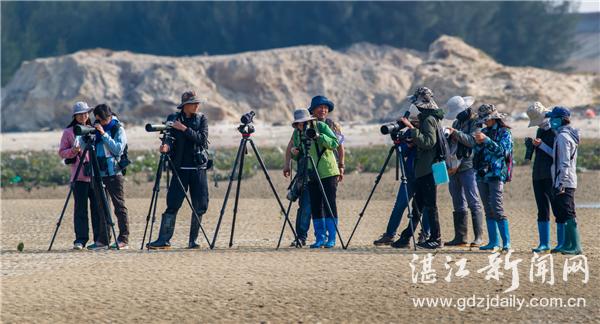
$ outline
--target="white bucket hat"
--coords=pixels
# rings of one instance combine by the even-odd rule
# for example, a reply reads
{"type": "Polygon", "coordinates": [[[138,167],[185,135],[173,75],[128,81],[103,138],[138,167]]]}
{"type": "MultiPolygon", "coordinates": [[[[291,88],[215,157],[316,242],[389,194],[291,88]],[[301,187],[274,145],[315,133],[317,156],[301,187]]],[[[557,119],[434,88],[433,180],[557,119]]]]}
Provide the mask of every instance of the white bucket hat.
{"type": "Polygon", "coordinates": [[[459,96],[454,96],[448,100],[446,104],[445,119],[452,120],[456,119],[458,114],[472,106],[474,102],[474,98],[470,96],[463,97],[459,96]]]}
{"type": "Polygon", "coordinates": [[[316,118],[312,116],[308,110],[304,108],[299,108],[301,109],[296,109],[294,112],[294,121],[292,122],[292,126],[297,123],[300,123],[312,120],[315,120],[316,118]]]}
{"type": "Polygon", "coordinates": [[[72,114],[73,116],[78,114],[85,113],[89,113],[94,108],[90,108],[86,102],[77,102],[73,105],[72,110],[72,114]]]}
{"type": "Polygon", "coordinates": [[[540,126],[544,121],[546,117],[545,118],[546,113],[551,112],[539,102],[535,102],[529,106],[526,112],[527,116],[528,116],[530,121],[528,127],[540,126]]]}

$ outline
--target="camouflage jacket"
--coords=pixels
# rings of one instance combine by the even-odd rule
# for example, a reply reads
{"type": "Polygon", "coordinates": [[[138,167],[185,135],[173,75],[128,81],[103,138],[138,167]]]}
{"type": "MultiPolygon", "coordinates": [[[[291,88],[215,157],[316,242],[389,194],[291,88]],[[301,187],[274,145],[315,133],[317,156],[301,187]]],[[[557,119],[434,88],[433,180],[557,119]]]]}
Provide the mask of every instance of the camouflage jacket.
{"type": "Polygon", "coordinates": [[[504,127],[500,128],[498,124],[493,125],[495,126],[483,128],[482,131],[488,138],[481,144],[477,144],[474,148],[474,167],[477,172],[477,181],[490,181],[499,180],[506,183],[510,171],[507,163],[513,149],[513,143],[510,129],[504,127]]]}

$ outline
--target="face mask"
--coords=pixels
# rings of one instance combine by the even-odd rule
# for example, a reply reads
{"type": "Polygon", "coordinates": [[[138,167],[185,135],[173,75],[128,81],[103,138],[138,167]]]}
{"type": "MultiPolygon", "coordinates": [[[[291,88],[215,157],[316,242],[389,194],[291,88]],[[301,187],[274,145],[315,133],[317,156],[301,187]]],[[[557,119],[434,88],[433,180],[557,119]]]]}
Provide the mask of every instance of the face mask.
{"type": "Polygon", "coordinates": [[[550,123],[548,119],[546,119],[539,125],[539,129],[540,128],[544,130],[549,130],[551,127],[550,123]]]}
{"type": "Polygon", "coordinates": [[[562,119],[560,118],[551,118],[550,120],[550,124],[551,128],[555,130],[562,126],[562,119]]]}
{"type": "Polygon", "coordinates": [[[471,109],[469,108],[465,110],[458,114],[456,118],[461,122],[463,122],[469,119],[471,115],[471,109]]]}

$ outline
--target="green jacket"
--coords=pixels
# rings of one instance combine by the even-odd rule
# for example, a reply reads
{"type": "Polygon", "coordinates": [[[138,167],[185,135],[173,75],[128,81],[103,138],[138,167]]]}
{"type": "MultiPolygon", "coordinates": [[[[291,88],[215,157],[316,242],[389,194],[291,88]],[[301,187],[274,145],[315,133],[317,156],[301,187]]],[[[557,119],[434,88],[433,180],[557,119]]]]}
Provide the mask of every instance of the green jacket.
{"type": "MultiPolygon", "coordinates": [[[[321,179],[339,175],[339,171],[336,159],[334,155],[334,151],[339,145],[338,139],[326,123],[318,121],[316,122],[318,133],[319,131],[320,136],[316,142],[313,141],[309,150],[310,155],[314,159],[319,175],[321,179]],[[320,159],[318,158],[317,145],[320,151],[324,151],[320,159]]],[[[303,150],[303,146],[300,142],[300,136],[298,130],[294,130],[293,137],[293,146],[299,148],[300,152],[298,156],[291,156],[295,161],[299,160],[299,156],[304,153],[303,150]]],[[[309,162],[308,170],[312,170],[312,166],[309,162]]]]}
{"type": "Polygon", "coordinates": [[[418,116],[420,124],[419,129],[415,128],[411,130],[410,135],[412,137],[417,148],[417,152],[414,164],[415,164],[415,177],[418,178],[432,173],[431,165],[437,161],[437,135],[436,128],[443,117],[443,110],[439,109],[424,109],[418,116]]]}

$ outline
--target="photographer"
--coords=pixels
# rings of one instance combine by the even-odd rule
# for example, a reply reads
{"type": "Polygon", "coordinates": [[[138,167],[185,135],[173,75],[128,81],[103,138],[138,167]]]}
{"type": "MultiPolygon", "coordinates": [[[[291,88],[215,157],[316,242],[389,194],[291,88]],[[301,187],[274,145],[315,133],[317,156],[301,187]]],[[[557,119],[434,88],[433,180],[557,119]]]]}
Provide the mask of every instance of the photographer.
{"type": "Polygon", "coordinates": [[[553,157],[553,163],[551,169],[551,174],[553,178],[553,189],[554,205],[557,219],[557,223],[565,223],[565,235],[562,247],[557,247],[554,252],[560,252],[563,254],[581,254],[582,252],[579,233],[576,220],[576,214],[574,197],[577,186],[576,164],[577,162],[577,151],[579,143],[579,136],[578,131],[570,126],[570,111],[564,107],[557,106],[550,112],[545,115],[550,118],[551,128],[555,131],[556,137],[553,147],[551,148],[543,142],[541,138],[536,138],[534,144],[548,154],[553,157]]]}
{"type": "Polygon", "coordinates": [[[324,191],[331,208],[333,214],[330,215],[320,188],[319,182],[316,178],[316,173],[312,169],[312,165],[308,164],[308,174],[304,175],[309,177],[308,188],[310,196],[311,209],[313,220],[313,225],[315,232],[315,243],[310,246],[312,248],[319,248],[323,247],[330,248],[334,247],[336,242],[336,226],[338,219],[336,201],[336,194],[338,177],[340,174],[336,160],[333,151],[338,147],[339,143],[337,138],[326,123],[315,120],[306,109],[298,109],[294,111],[294,121],[292,125],[295,129],[292,136],[293,142],[293,146],[291,149],[292,158],[296,160],[301,159],[304,155],[309,154],[315,162],[319,177],[323,185],[324,191]],[[306,140],[306,132],[308,128],[316,129],[316,137],[311,140],[308,152],[305,152],[303,140],[306,140]]]}
{"type": "Polygon", "coordinates": [[[79,125],[93,126],[89,118],[89,113],[92,109],[84,102],[77,102],[72,109],[72,113],[73,119],[63,131],[59,147],[59,156],[65,160],[65,164],[70,165],[71,169],[70,185],[73,186],[74,208],[74,223],[75,239],[73,249],[82,251],[89,239],[88,200],[90,204],[92,223],[93,227],[94,241],[99,242],[103,242],[107,246],[106,236],[102,237],[98,236],[99,232],[98,227],[100,216],[97,210],[97,206],[89,171],[84,171],[84,169],[89,169],[89,153],[84,157],[81,156],[84,144],[80,137],[76,137],[74,133],[74,126],[79,125]],[[82,157],[85,161],[75,179],[75,173],[82,157]]]}
{"type": "MultiPolygon", "coordinates": [[[[118,243],[120,249],[127,249],[129,232],[128,211],[125,205],[124,192],[124,181],[123,172],[126,160],[126,153],[127,137],[123,126],[107,104],[100,104],[95,107],[93,111],[96,121],[94,125],[96,132],[95,142],[98,161],[100,168],[100,174],[106,189],[107,195],[110,196],[118,222],[119,234],[115,244],[114,242],[109,248],[116,248],[118,243]]],[[[92,250],[107,248],[101,243],[97,242],[87,248],[92,250]]],[[[100,222],[100,229],[108,231],[105,222],[100,222]]]]}
{"type": "Polygon", "coordinates": [[[454,237],[451,241],[444,243],[448,246],[465,246],[478,247],[482,242],[482,228],[483,216],[481,204],[480,204],[475,172],[473,165],[472,149],[476,145],[474,135],[477,128],[476,126],[477,114],[472,111],[471,106],[474,101],[472,97],[453,96],[446,104],[448,111],[445,118],[449,120],[454,120],[452,127],[447,129],[449,133],[451,145],[456,146],[456,157],[460,163],[457,169],[450,172],[449,187],[449,191],[452,198],[454,211],[453,211],[454,237]],[[467,242],[467,222],[468,216],[467,205],[471,212],[472,222],[474,234],[474,239],[469,245],[467,242]]]}
{"type": "Polygon", "coordinates": [[[502,250],[507,252],[510,248],[510,240],[509,225],[503,209],[503,190],[505,182],[510,181],[512,169],[512,156],[513,144],[510,128],[503,120],[504,116],[497,111],[494,105],[484,104],[478,108],[478,123],[485,126],[482,130],[477,132],[474,136],[477,144],[474,150],[474,166],[477,171],[477,184],[484,207],[489,240],[488,244],[479,248],[481,250],[495,250],[499,248],[498,229],[503,242],[502,250]]]}
{"type": "MultiPolygon", "coordinates": [[[[160,147],[160,153],[168,153],[173,163],[172,167],[176,168],[185,189],[190,191],[192,204],[201,221],[202,216],[208,208],[208,185],[206,171],[208,159],[206,153],[208,146],[208,123],[206,117],[199,111],[200,101],[193,91],[183,92],[181,99],[181,104],[176,107],[182,111],[168,116],[167,121],[173,123],[169,138],[165,144],[160,147]]],[[[177,212],[181,206],[186,194],[182,189],[176,177],[172,177],[167,194],[167,207],[162,217],[159,235],[158,239],[148,245],[150,249],[167,249],[171,247],[170,240],[174,233],[177,212]]],[[[200,247],[196,241],[198,236],[201,224],[192,213],[188,249],[196,249],[200,247]]]]}
{"type": "MultiPolygon", "coordinates": [[[[532,140],[528,138],[525,143],[531,154],[535,154],[532,171],[532,182],[534,195],[538,210],[537,217],[537,223],[539,238],[539,245],[531,252],[542,253],[550,251],[550,209],[551,205],[556,218],[557,216],[552,199],[553,195],[552,175],[551,171],[552,163],[552,156],[548,155],[543,152],[536,149],[532,140]]],[[[532,127],[537,126],[536,137],[550,147],[554,145],[555,135],[550,126],[549,120],[544,116],[549,112],[540,102],[536,102],[528,107],[527,112],[530,121],[528,127],[532,127]]],[[[561,249],[564,242],[565,225],[564,221],[560,224],[557,217],[557,240],[558,244],[554,250],[561,249]]]]}
{"type": "MultiPolygon", "coordinates": [[[[318,120],[327,124],[337,137],[339,145],[334,152],[335,157],[337,161],[339,173],[338,182],[343,180],[345,164],[344,135],[343,135],[339,124],[328,118],[328,114],[334,110],[334,103],[324,96],[319,95],[312,98],[310,107],[308,109],[312,116],[318,120]]],[[[301,199],[296,219],[296,230],[300,244],[304,246],[306,241],[307,235],[310,225],[310,196],[306,190],[306,194],[302,193],[300,199],[301,199]]],[[[293,146],[293,140],[291,137],[286,150],[284,168],[283,173],[285,177],[290,177],[291,173],[290,165],[291,159],[291,149],[293,146]]],[[[295,242],[291,244],[294,246],[295,242]]]]}
{"type": "Polygon", "coordinates": [[[430,238],[425,242],[418,244],[419,247],[427,249],[436,249],[443,246],[441,239],[438,210],[436,201],[437,199],[436,186],[432,172],[432,165],[437,162],[439,156],[438,151],[438,147],[437,130],[440,122],[443,117],[443,111],[439,109],[433,98],[433,93],[429,88],[420,87],[411,98],[411,102],[416,106],[420,113],[418,116],[419,122],[419,128],[415,128],[408,119],[403,117],[400,120],[406,127],[410,128],[409,134],[417,148],[415,160],[415,194],[414,198],[424,217],[428,217],[430,229],[430,238]]]}
{"type": "MultiPolygon", "coordinates": [[[[407,179],[406,184],[401,182],[394,205],[388,223],[385,233],[378,239],[373,242],[374,246],[390,245],[397,248],[405,248],[409,246],[409,240],[412,235],[411,224],[409,223],[407,229],[404,230],[398,240],[394,242],[397,230],[400,224],[403,213],[408,206],[409,201],[414,197],[414,162],[416,154],[416,148],[411,138],[401,138],[400,149],[402,153],[402,162],[404,165],[405,174],[407,179]]],[[[413,199],[413,225],[416,229],[420,219],[420,214],[413,199]]],[[[418,118],[417,118],[418,111],[415,113],[411,112],[409,116],[410,120],[413,125],[418,125],[418,118]]],[[[411,104],[411,110],[417,108],[411,104]]]]}

